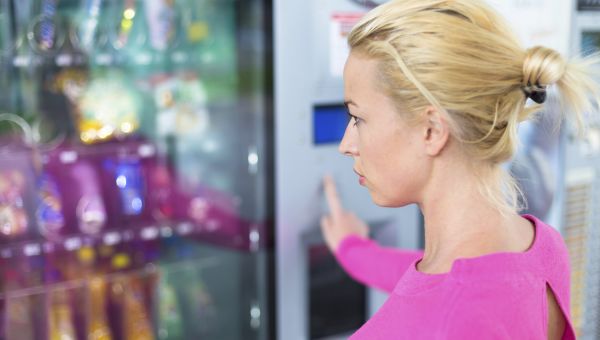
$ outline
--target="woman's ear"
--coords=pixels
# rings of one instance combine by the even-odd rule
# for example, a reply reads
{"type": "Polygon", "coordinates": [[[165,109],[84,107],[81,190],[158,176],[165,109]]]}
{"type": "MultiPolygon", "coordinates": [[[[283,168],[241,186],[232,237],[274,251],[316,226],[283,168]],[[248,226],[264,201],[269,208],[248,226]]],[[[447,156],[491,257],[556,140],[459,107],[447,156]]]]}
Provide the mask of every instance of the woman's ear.
{"type": "Polygon", "coordinates": [[[446,118],[439,110],[432,106],[429,106],[425,108],[423,125],[422,125],[424,133],[423,140],[427,155],[434,157],[440,154],[448,142],[450,133],[450,128],[446,118]]]}

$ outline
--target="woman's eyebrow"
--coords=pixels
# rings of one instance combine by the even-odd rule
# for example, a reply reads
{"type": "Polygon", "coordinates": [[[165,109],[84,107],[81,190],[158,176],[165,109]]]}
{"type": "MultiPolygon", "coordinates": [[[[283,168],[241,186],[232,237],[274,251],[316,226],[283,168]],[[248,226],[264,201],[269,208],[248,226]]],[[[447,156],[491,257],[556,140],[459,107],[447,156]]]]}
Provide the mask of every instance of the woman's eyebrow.
{"type": "Polygon", "coordinates": [[[346,107],[347,109],[349,105],[353,105],[357,107],[357,108],[359,107],[356,103],[351,100],[346,100],[344,103],[344,104],[346,107]]]}

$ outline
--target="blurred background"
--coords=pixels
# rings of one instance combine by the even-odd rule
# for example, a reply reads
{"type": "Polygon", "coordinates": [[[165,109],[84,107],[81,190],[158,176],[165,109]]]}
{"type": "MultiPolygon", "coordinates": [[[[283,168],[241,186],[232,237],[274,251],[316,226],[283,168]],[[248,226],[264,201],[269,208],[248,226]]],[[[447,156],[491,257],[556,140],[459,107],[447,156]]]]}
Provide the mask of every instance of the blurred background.
{"type": "MultiPolygon", "coordinates": [[[[352,282],[335,263],[321,237],[317,221],[327,211],[321,190],[321,176],[333,173],[345,205],[369,223],[373,238],[390,247],[419,248],[423,246],[422,219],[416,206],[388,210],[374,206],[367,192],[356,184],[350,161],[336,151],[348,119],[343,104],[342,70],[348,51],[345,38],[355,23],[371,8],[386,1],[341,0],[0,0],[0,339],[344,339],[374,313],[387,296],[352,282]]],[[[524,124],[520,130],[522,147],[508,167],[516,175],[529,198],[529,211],[556,227],[566,239],[572,261],[572,318],[580,339],[600,339],[600,217],[596,205],[600,198],[600,126],[597,114],[590,113],[590,129],[578,140],[568,124],[556,129],[561,113],[557,104],[550,100],[542,119],[524,124]]],[[[524,46],[547,45],[568,56],[589,54],[600,48],[600,4],[596,1],[542,0],[492,0],[492,4],[509,19],[524,46]]]]}

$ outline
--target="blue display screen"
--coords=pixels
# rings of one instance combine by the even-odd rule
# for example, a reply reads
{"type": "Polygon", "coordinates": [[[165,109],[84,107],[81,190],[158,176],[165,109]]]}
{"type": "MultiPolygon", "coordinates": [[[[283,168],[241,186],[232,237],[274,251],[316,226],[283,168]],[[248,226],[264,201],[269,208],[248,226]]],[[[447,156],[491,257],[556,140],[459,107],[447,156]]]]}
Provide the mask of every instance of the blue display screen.
{"type": "Polygon", "coordinates": [[[331,144],[340,142],[344,134],[349,118],[345,106],[342,104],[336,104],[334,105],[318,105],[313,108],[313,141],[315,145],[331,144]]]}

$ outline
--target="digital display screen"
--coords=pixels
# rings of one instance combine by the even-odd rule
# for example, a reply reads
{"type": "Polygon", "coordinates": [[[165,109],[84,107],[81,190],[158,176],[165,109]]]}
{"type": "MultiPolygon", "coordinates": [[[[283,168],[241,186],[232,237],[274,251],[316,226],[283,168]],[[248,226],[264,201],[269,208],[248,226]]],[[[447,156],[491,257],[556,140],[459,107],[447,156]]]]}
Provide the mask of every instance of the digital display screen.
{"type": "Polygon", "coordinates": [[[581,41],[581,50],[583,55],[586,56],[596,52],[600,51],[600,32],[588,31],[584,31],[586,32],[582,32],[581,41]]]}
{"type": "Polygon", "coordinates": [[[315,145],[320,145],[338,143],[341,141],[348,123],[349,119],[345,106],[342,104],[334,104],[330,105],[318,105],[313,108],[313,141],[315,145]]]}

